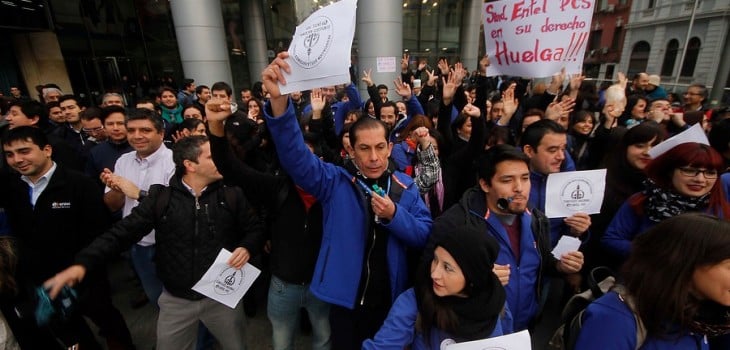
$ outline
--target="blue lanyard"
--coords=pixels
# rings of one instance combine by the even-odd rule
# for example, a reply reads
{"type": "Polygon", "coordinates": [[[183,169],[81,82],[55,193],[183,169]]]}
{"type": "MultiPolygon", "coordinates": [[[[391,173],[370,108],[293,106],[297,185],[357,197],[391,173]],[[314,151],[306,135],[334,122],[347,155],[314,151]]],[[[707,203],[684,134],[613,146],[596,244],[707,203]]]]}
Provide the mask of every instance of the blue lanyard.
{"type": "MultiPolygon", "coordinates": [[[[375,190],[370,188],[360,179],[358,178],[356,179],[361,188],[365,191],[366,194],[372,197],[372,192],[375,190]]],[[[387,188],[384,194],[377,193],[382,197],[386,194],[390,194],[389,193],[391,186],[391,179],[392,178],[388,177],[387,188]]],[[[372,185],[377,187],[377,184],[372,185]]]]}

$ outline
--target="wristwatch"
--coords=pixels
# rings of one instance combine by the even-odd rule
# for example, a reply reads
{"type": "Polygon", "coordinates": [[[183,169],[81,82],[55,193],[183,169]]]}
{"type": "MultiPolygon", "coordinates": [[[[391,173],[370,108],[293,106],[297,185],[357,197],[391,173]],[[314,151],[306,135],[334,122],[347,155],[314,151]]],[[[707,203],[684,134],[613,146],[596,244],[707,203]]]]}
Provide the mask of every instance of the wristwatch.
{"type": "Polygon", "coordinates": [[[146,197],[148,196],[148,191],[144,190],[140,190],[139,192],[137,201],[140,202],[146,197]]]}

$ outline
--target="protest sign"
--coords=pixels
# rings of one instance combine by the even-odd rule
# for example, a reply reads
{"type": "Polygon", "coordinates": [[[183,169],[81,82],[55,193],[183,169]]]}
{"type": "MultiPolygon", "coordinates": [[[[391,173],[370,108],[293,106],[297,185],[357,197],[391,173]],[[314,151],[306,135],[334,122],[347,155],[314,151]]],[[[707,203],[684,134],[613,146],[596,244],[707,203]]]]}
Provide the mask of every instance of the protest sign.
{"type": "Polygon", "coordinates": [[[573,171],[555,173],[549,174],[546,184],[545,215],[549,218],[569,217],[576,213],[580,212],[588,214],[595,214],[599,213],[603,202],[605,186],[606,169],[599,169],[595,170],[573,171]]]}
{"type": "Polygon", "coordinates": [[[547,77],[559,72],[564,66],[567,73],[581,73],[583,60],[590,32],[594,3],[590,0],[503,0],[494,2],[485,3],[482,8],[482,14],[487,52],[491,64],[487,71],[488,76],[504,75],[533,77],[547,77]]]}
{"type": "Polygon", "coordinates": [[[376,62],[377,72],[380,73],[396,72],[396,57],[391,56],[389,57],[377,57],[376,62]]]}
{"type": "Polygon", "coordinates": [[[357,0],[342,0],[315,12],[297,26],[288,51],[290,57],[286,59],[291,68],[291,74],[283,73],[288,84],[279,86],[282,94],[349,82],[350,76],[349,72],[351,47],[355,31],[356,19],[356,8],[357,0]]]}

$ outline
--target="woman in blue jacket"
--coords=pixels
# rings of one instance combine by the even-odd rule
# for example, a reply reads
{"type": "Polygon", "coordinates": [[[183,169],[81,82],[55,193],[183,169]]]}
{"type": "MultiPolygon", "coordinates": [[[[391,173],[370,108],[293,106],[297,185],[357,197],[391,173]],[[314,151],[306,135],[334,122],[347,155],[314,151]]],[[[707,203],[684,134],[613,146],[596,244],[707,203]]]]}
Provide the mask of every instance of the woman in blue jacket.
{"type": "Polygon", "coordinates": [[[623,268],[624,289],[620,294],[613,290],[588,306],[583,316],[583,324],[575,349],[714,349],[726,349],[730,335],[730,223],[707,214],[689,213],[664,220],[646,233],[634,239],[631,255],[623,268]]]}
{"type": "Polygon", "coordinates": [[[718,178],[724,167],[724,161],[721,155],[709,146],[691,142],[678,145],[652,160],[645,169],[649,180],[645,191],[633,195],[622,205],[609,225],[602,239],[602,244],[607,251],[614,255],[618,261],[623,261],[630,253],[632,240],[647,229],[668,218],[687,212],[704,212],[725,218],[730,218],[730,210],[726,194],[718,178]]]}
{"type": "Polygon", "coordinates": [[[472,227],[464,225],[456,227],[449,222],[441,220],[435,223],[428,245],[417,274],[415,287],[408,290],[401,294],[392,307],[386,320],[373,339],[366,340],[363,344],[363,349],[403,349],[408,346],[411,350],[428,349],[440,349],[443,344],[477,340],[502,335],[502,329],[499,321],[505,302],[505,291],[492,269],[499,250],[495,239],[472,227]]]}

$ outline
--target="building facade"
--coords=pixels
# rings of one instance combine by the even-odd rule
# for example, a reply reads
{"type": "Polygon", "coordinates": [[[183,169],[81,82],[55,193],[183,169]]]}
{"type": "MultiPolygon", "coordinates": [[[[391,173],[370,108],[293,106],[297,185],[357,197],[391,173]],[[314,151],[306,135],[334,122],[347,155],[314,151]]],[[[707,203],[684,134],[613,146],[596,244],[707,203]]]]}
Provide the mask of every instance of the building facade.
{"type": "Polygon", "coordinates": [[[626,24],[628,23],[631,4],[631,0],[599,0],[595,3],[590,36],[584,59],[584,74],[588,77],[596,79],[603,79],[612,80],[616,72],[616,67],[619,63],[623,47],[626,24]]]}
{"type": "Polygon", "coordinates": [[[730,73],[728,73],[728,37],[730,33],[730,3],[726,0],[633,0],[628,23],[625,25],[626,29],[625,39],[618,69],[632,75],[639,72],[646,72],[660,75],[664,86],[670,91],[674,90],[683,91],[689,83],[698,82],[711,87],[724,88],[730,85],[730,73]]]}

